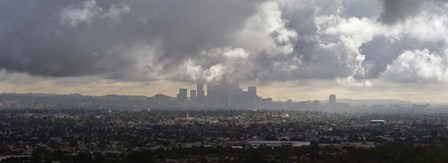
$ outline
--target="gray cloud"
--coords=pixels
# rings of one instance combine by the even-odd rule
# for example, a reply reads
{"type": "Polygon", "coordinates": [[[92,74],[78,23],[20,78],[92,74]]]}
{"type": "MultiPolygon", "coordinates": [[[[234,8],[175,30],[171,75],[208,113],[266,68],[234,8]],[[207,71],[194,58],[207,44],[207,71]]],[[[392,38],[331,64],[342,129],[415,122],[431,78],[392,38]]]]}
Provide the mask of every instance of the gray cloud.
{"type": "Polygon", "coordinates": [[[411,38],[403,38],[403,40],[398,41],[394,41],[383,36],[380,36],[375,38],[371,41],[362,45],[360,48],[366,57],[364,64],[369,70],[366,76],[367,78],[374,79],[378,77],[382,73],[386,70],[387,66],[393,63],[401,53],[407,50],[412,51],[422,49],[427,49],[431,51],[440,52],[444,50],[444,45],[436,43],[436,44],[429,42],[423,42],[419,40],[411,38]]]}
{"type": "MultiPolygon", "coordinates": [[[[11,72],[26,73],[32,76],[63,77],[97,76],[101,78],[130,81],[165,80],[193,82],[198,81],[232,80],[236,81],[268,83],[276,81],[291,81],[305,79],[334,80],[352,82],[362,82],[366,80],[379,79],[383,73],[393,74],[393,68],[401,68],[398,64],[413,60],[396,61],[406,51],[414,51],[426,49],[435,55],[442,54],[445,49],[448,36],[444,35],[448,21],[445,12],[432,2],[442,2],[442,0],[433,0],[429,3],[416,0],[397,0],[363,1],[359,0],[339,1],[318,0],[314,1],[302,0],[222,0],[100,0],[70,1],[51,0],[13,1],[0,0],[0,70],[11,72]]],[[[356,85],[360,83],[348,83],[356,85]]]]}
{"type": "Polygon", "coordinates": [[[384,23],[389,24],[393,24],[399,21],[402,21],[407,18],[411,16],[413,16],[423,10],[433,10],[438,6],[442,4],[448,2],[445,0],[380,0],[382,4],[383,8],[382,14],[380,16],[380,20],[384,23]]]}
{"type": "Polygon", "coordinates": [[[419,11],[420,6],[426,2],[419,0],[382,0],[383,6],[383,12],[381,16],[381,20],[387,24],[391,24],[404,19],[410,16],[419,11]]]}
{"type": "Polygon", "coordinates": [[[6,10],[1,10],[2,20],[1,42],[0,67],[12,71],[25,72],[33,75],[56,76],[67,76],[90,75],[117,72],[132,66],[136,62],[132,55],[125,54],[131,51],[130,47],[134,47],[138,44],[153,44],[157,41],[162,54],[156,57],[154,63],[159,63],[163,62],[166,69],[187,57],[198,54],[203,48],[218,46],[222,44],[229,44],[228,35],[242,24],[244,19],[248,17],[253,11],[254,6],[260,2],[252,1],[215,1],[211,0],[199,1],[137,1],[99,0],[75,1],[39,0],[38,1],[20,2],[1,1],[1,6],[6,10]]]}

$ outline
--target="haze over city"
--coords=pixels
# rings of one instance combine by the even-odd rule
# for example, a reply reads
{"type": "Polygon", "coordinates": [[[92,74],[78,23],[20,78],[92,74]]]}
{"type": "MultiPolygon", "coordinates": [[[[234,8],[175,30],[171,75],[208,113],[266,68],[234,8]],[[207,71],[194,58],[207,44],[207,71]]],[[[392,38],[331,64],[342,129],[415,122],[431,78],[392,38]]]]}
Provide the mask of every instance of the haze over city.
{"type": "Polygon", "coordinates": [[[447,163],[448,157],[448,0],[0,0],[0,163],[189,163],[193,162],[258,163],[303,163],[398,162],[447,163]]]}
{"type": "Polygon", "coordinates": [[[296,101],[312,99],[326,99],[329,94],[336,94],[342,98],[369,99],[396,99],[419,102],[445,103],[448,98],[448,37],[448,4],[443,0],[335,0],[228,0],[224,1],[202,0],[167,1],[163,0],[89,0],[71,1],[49,0],[17,1],[1,0],[0,8],[0,92],[25,93],[54,93],[63,94],[80,93],[86,95],[105,95],[109,94],[153,96],[161,92],[175,97],[179,88],[195,88],[196,83],[237,82],[244,87],[257,86],[259,95],[277,100],[292,99],[296,101]]]}

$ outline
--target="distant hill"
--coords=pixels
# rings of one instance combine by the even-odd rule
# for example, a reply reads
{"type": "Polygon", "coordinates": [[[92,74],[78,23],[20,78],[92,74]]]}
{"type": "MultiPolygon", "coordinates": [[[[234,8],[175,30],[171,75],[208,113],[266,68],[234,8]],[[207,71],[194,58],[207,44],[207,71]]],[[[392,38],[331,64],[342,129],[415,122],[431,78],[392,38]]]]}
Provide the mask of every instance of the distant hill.
{"type": "Polygon", "coordinates": [[[13,109],[25,109],[29,108],[40,109],[120,109],[141,110],[146,109],[149,107],[159,107],[156,103],[152,102],[151,98],[143,96],[122,96],[116,95],[94,96],[84,96],[80,94],[71,94],[67,95],[59,94],[28,93],[26,94],[8,93],[0,94],[0,108],[13,109]]]}
{"type": "MultiPolygon", "coordinates": [[[[102,96],[86,96],[79,94],[56,94],[34,93],[19,94],[15,93],[0,93],[0,109],[25,109],[29,108],[42,109],[118,109],[141,110],[163,108],[178,108],[189,107],[191,106],[179,103],[173,99],[166,101],[158,101],[151,97],[141,96],[106,95],[102,96]]],[[[354,106],[359,106],[364,105],[368,106],[381,104],[386,105],[397,104],[401,105],[424,104],[424,103],[413,102],[401,100],[383,99],[338,99],[337,103],[345,103],[354,106]]],[[[448,106],[446,104],[429,103],[433,106],[448,106]]],[[[190,105],[195,109],[196,105],[190,105]]],[[[324,101],[325,103],[329,101],[324,101]]]]}
{"type": "Polygon", "coordinates": [[[337,99],[337,102],[340,103],[346,103],[352,105],[382,105],[380,104],[385,105],[396,104],[403,105],[422,104],[426,104],[423,102],[414,102],[401,100],[387,99],[337,99]]]}

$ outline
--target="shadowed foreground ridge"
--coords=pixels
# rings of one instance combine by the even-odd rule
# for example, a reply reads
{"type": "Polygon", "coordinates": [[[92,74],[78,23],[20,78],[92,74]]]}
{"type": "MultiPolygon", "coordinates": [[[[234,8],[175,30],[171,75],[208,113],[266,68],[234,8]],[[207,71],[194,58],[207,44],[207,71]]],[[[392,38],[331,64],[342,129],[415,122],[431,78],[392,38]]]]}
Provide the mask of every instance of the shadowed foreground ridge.
{"type": "Polygon", "coordinates": [[[0,146],[0,157],[3,162],[46,162],[50,161],[73,162],[235,162],[390,162],[404,161],[417,162],[446,162],[448,149],[448,131],[446,127],[448,114],[422,113],[334,113],[315,111],[258,110],[260,111],[240,110],[190,111],[162,110],[141,111],[109,110],[43,110],[26,109],[22,110],[0,110],[0,146]]]}

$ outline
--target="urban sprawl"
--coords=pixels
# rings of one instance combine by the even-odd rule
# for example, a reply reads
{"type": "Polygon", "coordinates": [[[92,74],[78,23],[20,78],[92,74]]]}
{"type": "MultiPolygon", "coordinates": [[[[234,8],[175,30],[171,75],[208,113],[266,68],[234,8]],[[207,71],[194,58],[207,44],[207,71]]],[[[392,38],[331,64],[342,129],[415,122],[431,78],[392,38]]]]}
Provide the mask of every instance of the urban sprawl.
{"type": "Polygon", "coordinates": [[[448,159],[446,155],[448,142],[448,110],[444,105],[415,104],[363,104],[357,105],[338,103],[335,95],[330,95],[327,101],[275,101],[257,96],[256,87],[249,87],[245,92],[236,84],[208,84],[206,94],[201,83],[195,90],[190,90],[190,97],[187,89],[180,89],[176,98],[160,94],[150,97],[109,95],[97,97],[77,95],[25,94],[0,94],[0,162],[349,162],[354,160],[360,162],[394,162],[398,160],[414,160],[419,159],[429,162],[443,162],[448,159]]]}

